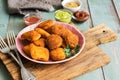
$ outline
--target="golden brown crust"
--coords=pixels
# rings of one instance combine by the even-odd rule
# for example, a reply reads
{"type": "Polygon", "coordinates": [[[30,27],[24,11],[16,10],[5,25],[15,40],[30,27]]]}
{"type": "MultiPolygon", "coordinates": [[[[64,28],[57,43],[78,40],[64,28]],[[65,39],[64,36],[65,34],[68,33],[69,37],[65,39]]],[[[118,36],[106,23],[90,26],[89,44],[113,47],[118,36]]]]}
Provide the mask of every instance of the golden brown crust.
{"type": "Polygon", "coordinates": [[[63,31],[62,36],[64,38],[67,36],[69,36],[73,33],[68,29],[67,28],[63,31]]]}
{"type": "Polygon", "coordinates": [[[62,36],[66,45],[68,45],[66,44],[70,45],[71,48],[75,48],[77,46],[79,39],[77,35],[72,32],[68,29],[64,29],[66,30],[62,33],[62,36]]]}
{"type": "Polygon", "coordinates": [[[54,23],[54,21],[52,20],[47,20],[43,22],[38,25],[37,28],[41,28],[45,30],[46,30],[51,27],[54,23]]]}
{"type": "Polygon", "coordinates": [[[47,38],[50,34],[46,31],[40,28],[35,28],[35,32],[36,31],[40,34],[41,34],[42,37],[47,38]]]}
{"type": "Polygon", "coordinates": [[[31,57],[30,52],[30,45],[25,45],[23,48],[23,50],[26,54],[27,56],[31,57]]]}
{"type": "Polygon", "coordinates": [[[54,24],[51,28],[51,32],[52,34],[56,34],[61,36],[63,32],[65,29],[65,27],[59,24],[54,24]]]}
{"type": "Polygon", "coordinates": [[[37,31],[32,30],[27,32],[26,32],[21,35],[21,39],[23,40],[27,40],[31,42],[39,39],[41,36],[37,31]]]}
{"type": "Polygon", "coordinates": [[[53,60],[62,60],[66,58],[66,55],[63,48],[55,48],[57,49],[52,49],[54,50],[50,51],[50,58],[53,60]]]}
{"type": "Polygon", "coordinates": [[[61,46],[63,41],[61,37],[58,35],[53,34],[49,36],[46,40],[46,45],[50,48],[48,49],[53,49],[57,48],[61,46]]]}
{"type": "Polygon", "coordinates": [[[72,34],[68,36],[67,36],[64,38],[67,45],[68,44],[69,44],[71,48],[75,48],[77,45],[79,40],[77,35],[76,34],[72,34]]]}
{"type": "Polygon", "coordinates": [[[36,46],[43,47],[45,47],[45,39],[44,38],[40,38],[40,39],[33,42],[36,46]]]}
{"type": "Polygon", "coordinates": [[[35,60],[48,61],[51,56],[51,59],[49,60],[62,60],[66,58],[66,53],[65,55],[64,48],[66,48],[68,44],[69,46],[70,44],[70,48],[74,48],[78,45],[78,41],[79,41],[78,35],[74,34],[72,31],[67,28],[66,28],[62,25],[58,23],[52,24],[50,24],[51,25],[43,28],[43,26],[45,26],[49,24],[49,23],[49,19],[47,24],[47,21],[46,21],[41,24],[40,23],[38,28],[38,25],[34,30],[26,32],[21,35],[21,39],[23,40],[25,39],[30,41],[31,42],[30,44],[23,47],[23,51],[30,57],[35,60]],[[49,52],[50,49],[50,54],[49,52]]]}
{"type": "Polygon", "coordinates": [[[47,48],[35,46],[36,45],[32,44],[30,46],[30,53],[32,58],[36,60],[44,61],[48,61],[49,59],[49,50],[47,48]]]}

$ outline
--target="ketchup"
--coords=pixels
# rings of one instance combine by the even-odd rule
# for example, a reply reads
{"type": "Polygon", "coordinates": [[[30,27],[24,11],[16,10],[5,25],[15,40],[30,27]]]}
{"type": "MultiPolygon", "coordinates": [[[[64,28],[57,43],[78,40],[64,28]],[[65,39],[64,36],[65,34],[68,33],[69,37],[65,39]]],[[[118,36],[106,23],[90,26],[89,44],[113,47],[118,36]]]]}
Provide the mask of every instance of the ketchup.
{"type": "Polygon", "coordinates": [[[29,16],[31,17],[27,17],[25,20],[25,24],[28,25],[30,25],[38,22],[39,20],[40,22],[40,18],[36,16],[29,16]]]}

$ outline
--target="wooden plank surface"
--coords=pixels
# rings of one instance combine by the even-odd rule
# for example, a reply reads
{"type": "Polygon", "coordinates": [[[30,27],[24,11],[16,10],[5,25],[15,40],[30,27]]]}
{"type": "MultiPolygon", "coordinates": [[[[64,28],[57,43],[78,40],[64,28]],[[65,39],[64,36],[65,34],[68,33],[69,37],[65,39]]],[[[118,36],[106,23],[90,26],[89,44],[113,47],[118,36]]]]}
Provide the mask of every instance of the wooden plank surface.
{"type": "MultiPolygon", "coordinates": [[[[79,75],[81,75],[87,72],[91,71],[104,65],[110,62],[110,58],[98,47],[96,45],[106,42],[112,41],[117,39],[117,34],[112,31],[112,30],[108,28],[104,25],[99,25],[98,27],[91,29],[85,32],[84,33],[84,34],[86,38],[86,44],[84,49],[80,55],[74,59],[65,63],[58,64],[52,65],[45,65],[33,63],[29,61],[25,60],[23,60],[25,67],[27,68],[36,75],[37,79],[38,80],[63,80],[67,80],[75,77],[79,75]],[[33,66],[34,65],[36,66],[33,66]],[[69,74],[70,73],[72,74],[69,74]]],[[[1,54],[0,55],[0,56],[10,73],[13,77],[14,80],[20,80],[19,67],[15,64],[11,58],[5,55],[1,54]]]]}

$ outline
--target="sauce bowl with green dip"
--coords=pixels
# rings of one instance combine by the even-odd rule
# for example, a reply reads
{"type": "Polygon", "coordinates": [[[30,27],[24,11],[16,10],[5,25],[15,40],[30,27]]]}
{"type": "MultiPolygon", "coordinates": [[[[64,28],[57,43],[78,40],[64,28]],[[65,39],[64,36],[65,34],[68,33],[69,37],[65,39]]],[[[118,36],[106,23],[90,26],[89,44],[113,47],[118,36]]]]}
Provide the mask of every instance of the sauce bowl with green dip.
{"type": "Polygon", "coordinates": [[[70,23],[72,18],[72,12],[68,10],[64,9],[59,9],[61,10],[57,10],[54,15],[56,20],[62,22],[66,23],[70,23]]]}

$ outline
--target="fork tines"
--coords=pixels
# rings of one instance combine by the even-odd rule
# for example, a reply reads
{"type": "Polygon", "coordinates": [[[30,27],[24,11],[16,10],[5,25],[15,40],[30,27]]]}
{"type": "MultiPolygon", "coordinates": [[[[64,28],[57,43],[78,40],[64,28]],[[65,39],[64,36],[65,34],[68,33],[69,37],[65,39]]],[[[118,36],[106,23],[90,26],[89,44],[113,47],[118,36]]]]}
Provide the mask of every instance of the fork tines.
{"type": "Polygon", "coordinates": [[[14,44],[15,42],[15,35],[13,31],[9,31],[7,34],[8,46],[9,44],[9,46],[14,44]]]}
{"type": "Polygon", "coordinates": [[[7,44],[5,42],[1,36],[0,37],[0,50],[1,52],[4,48],[8,48],[7,44]]]}

